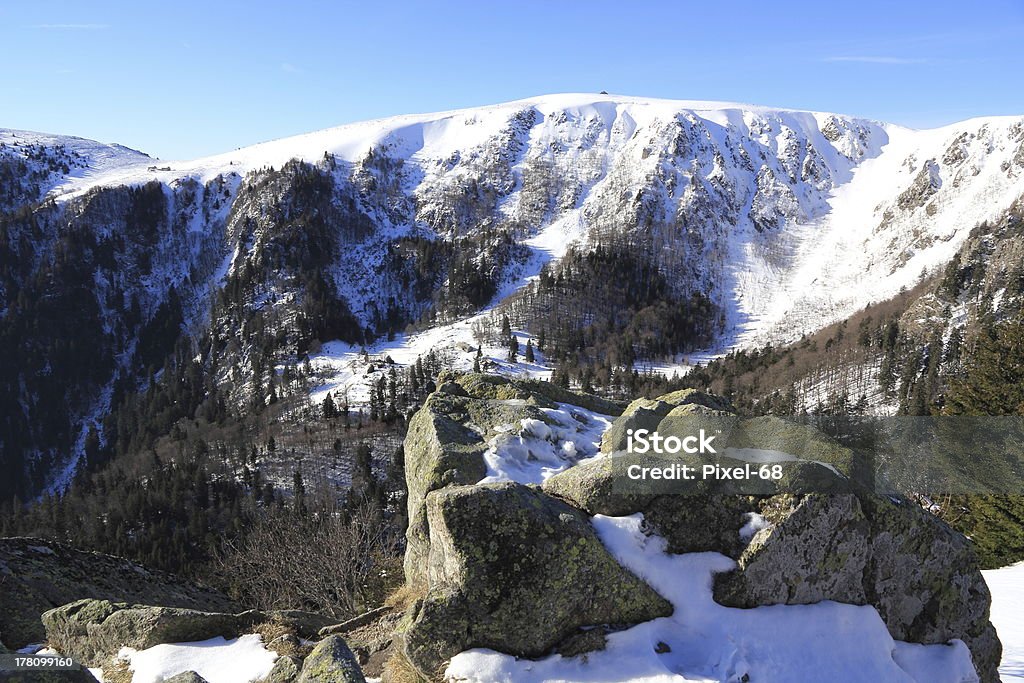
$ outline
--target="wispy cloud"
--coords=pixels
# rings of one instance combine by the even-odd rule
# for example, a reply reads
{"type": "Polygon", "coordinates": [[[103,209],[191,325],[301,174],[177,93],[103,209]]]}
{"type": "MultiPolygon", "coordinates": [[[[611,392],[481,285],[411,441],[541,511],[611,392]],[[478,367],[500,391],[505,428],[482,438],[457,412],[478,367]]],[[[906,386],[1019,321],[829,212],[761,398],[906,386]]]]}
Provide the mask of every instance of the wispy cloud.
{"type": "Polygon", "coordinates": [[[100,30],[109,28],[109,24],[95,23],[57,23],[53,24],[37,24],[32,28],[48,30],[100,30]]]}
{"type": "Polygon", "coordinates": [[[904,65],[927,64],[930,60],[923,58],[910,58],[887,56],[834,56],[827,57],[822,61],[829,62],[854,63],[881,64],[888,65],[904,65]]]}
{"type": "Polygon", "coordinates": [[[287,62],[280,63],[280,70],[286,73],[298,74],[305,72],[301,68],[291,63],[287,62]]]}

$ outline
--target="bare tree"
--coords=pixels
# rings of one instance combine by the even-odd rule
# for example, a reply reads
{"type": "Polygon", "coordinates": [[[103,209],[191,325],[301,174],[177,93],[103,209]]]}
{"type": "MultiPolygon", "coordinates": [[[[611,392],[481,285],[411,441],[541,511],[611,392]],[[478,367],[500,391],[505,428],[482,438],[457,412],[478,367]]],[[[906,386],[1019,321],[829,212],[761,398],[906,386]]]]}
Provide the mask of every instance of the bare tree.
{"type": "Polygon", "coordinates": [[[304,609],[344,619],[381,604],[388,593],[401,583],[401,549],[400,534],[377,507],[366,503],[349,512],[332,504],[321,504],[311,513],[302,516],[289,508],[274,507],[263,511],[241,542],[226,542],[217,560],[232,594],[244,604],[261,609],[304,609]]]}

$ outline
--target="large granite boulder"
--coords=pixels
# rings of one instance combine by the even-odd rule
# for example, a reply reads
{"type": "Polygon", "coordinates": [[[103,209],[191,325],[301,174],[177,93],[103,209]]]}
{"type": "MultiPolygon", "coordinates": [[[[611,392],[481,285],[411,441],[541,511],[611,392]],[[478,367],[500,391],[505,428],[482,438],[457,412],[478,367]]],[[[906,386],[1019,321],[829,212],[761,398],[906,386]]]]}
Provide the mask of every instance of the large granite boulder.
{"type": "Polygon", "coordinates": [[[35,538],[2,538],[0,542],[0,637],[11,647],[18,648],[43,641],[45,633],[40,617],[46,611],[83,598],[103,599],[118,602],[149,604],[213,611],[236,611],[240,608],[222,593],[184,580],[167,573],[149,569],[125,559],[93,552],[81,551],[62,544],[35,538]]]}
{"type": "Polygon", "coordinates": [[[253,610],[237,613],[221,613],[169,607],[136,605],[91,599],[83,599],[48,611],[42,615],[47,641],[52,648],[89,666],[102,666],[122,648],[144,649],[160,644],[199,641],[221,636],[230,639],[249,632],[259,624],[274,621],[285,623],[301,637],[313,637],[329,620],[320,616],[298,611],[263,611],[253,610]]]}
{"type": "Polygon", "coordinates": [[[775,523],[757,532],[738,560],[737,571],[716,576],[714,594],[717,601],[727,606],[746,607],[775,604],[808,604],[825,600],[874,606],[894,639],[929,644],[959,639],[966,643],[982,681],[997,681],[1001,646],[988,617],[991,597],[967,539],[918,506],[862,492],[858,495],[812,495],[765,503],[776,504],[775,523]]]}
{"type": "Polygon", "coordinates": [[[430,396],[410,421],[405,443],[408,508],[407,550],[405,557],[405,571],[407,582],[420,589],[426,586],[425,568],[430,542],[424,505],[428,492],[448,486],[477,483],[487,475],[484,457],[490,439],[509,426],[521,424],[525,420],[551,421],[543,409],[555,407],[559,403],[570,403],[613,416],[622,410],[620,405],[591,396],[571,393],[545,382],[512,380],[478,373],[456,377],[441,376],[438,390],[430,396]]]}
{"type": "Polygon", "coordinates": [[[446,488],[429,494],[426,503],[430,529],[429,592],[414,608],[405,637],[405,652],[410,662],[426,677],[434,676],[447,658],[472,647],[485,647],[527,657],[543,655],[584,626],[635,623],[671,614],[671,605],[613,559],[597,537],[585,514],[531,487],[509,483],[446,488]]]}

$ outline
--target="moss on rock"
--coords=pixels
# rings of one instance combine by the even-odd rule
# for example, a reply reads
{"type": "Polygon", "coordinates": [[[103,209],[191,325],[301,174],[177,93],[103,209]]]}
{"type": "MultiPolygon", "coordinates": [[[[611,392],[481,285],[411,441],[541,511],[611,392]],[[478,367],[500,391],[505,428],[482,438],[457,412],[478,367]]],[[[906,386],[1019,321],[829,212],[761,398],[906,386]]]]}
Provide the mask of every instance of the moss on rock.
{"type": "Polygon", "coordinates": [[[431,493],[427,502],[431,533],[429,566],[430,592],[412,611],[412,622],[405,634],[407,658],[428,678],[452,655],[473,647],[488,647],[520,656],[541,656],[582,626],[606,623],[635,623],[671,614],[672,606],[632,573],[620,566],[602,545],[584,514],[532,487],[509,483],[449,488],[431,493]]]}
{"type": "Polygon", "coordinates": [[[116,602],[151,604],[216,611],[236,611],[239,607],[222,593],[184,580],[166,573],[149,569],[125,559],[99,553],[82,551],[56,542],[33,538],[0,538],[0,633],[9,646],[15,648],[42,641],[46,635],[40,616],[48,610],[84,598],[104,599],[116,602]]]}

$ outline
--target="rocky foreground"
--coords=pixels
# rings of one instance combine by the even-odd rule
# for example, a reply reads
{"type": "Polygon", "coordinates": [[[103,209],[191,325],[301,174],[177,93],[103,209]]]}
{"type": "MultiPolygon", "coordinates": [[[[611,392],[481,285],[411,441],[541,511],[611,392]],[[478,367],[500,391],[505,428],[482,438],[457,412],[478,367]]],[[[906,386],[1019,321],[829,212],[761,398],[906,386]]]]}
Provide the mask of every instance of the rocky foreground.
{"type": "Polygon", "coordinates": [[[990,596],[967,539],[915,505],[875,493],[850,481],[853,456],[824,436],[774,418],[740,421],[747,432],[756,432],[759,447],[792,453],[793,442],[812,443],[817,463],[791,462],[779,491],[750,496],[712,487],[688,495],[616,494],[610,457],[591,459],[548,478],[539,486],[511,482],[477,483],[486,476],[485,456],[496,434],[532,420],[548,420],[545,410],[569,403],[619,417],[604,435],[600,451],[621,458],[627,428],[657,428],[663,421],[687,415],[720,416],[729,413],[723,400],[695,391],[680,391],[654,400],[638,399],[622,410],[587,396],[569,396],[548,384],[469,374],[443,382],[413,419],[406,444],[410,523],[406,559],[407,580],[420,596],[406,614],[399,655],[423,678],[436,680],[454,655],[479,647],[533,659],[554,653],[574,656],[605,647],[607,632],[667,615],[672,605],[612,558],[587,522],[592,515],[644,515],[645,533],[665,538],[669,553],[717,552],[735,560],[735,570],[715,575],[714,598],[719,604],[732,607],[809,604],[829,601],[874,607],[894,640],[934,645],[958,639],[967,645],[980,681],[997,681],[1001,646],[989,619],[990,596]],[[795,479],[820,480],[833,475],[838,493],[793,493],[795,479]],[[769,523],[751,535],[740,534],[753,512],[769,523]]]}
{"type": "MultiPolygon", "coordinates": [[[[48,610],[37,620],[50,647],[102,671],[107,680],[128,681],[131,671],[118,657],[124,647],[142,653],[164,644],[259,636],[273,662],[263,681],[364,681],[364,673],[387,681],[488,680],[477,662],[572,664],[579,673],[643,624],[686,632],[689,604],[700,602],[699,587],[679,595],[685,576],[647,573],[638,555],[667,564],[687,552],[710,570],[707,603],[729,617],[766,613],[751,608],[772,605],[806,605],[880,622],[884,662],[864,662],[901,675],[890,680],[922,680],[914,664],[934,655],[941,662],[965,661],[968,673],[955,680],[997,681],[1001,646],[989,619],[990,595],[968,540],[916,505],[877,493],[857,482],[854,454],[817,431],[775,418],[734,419],[734,432],[768,450],[814,455],[784,463],[785,477],[752,494],[727,485],[703,484],[683,495],[622,490],[614,484],[616,464],[634,456],[623,452],[627,429],[656,429],[677,418],[729,418],[728,404],[716,397],[689,390],[623,405],[539,383],[472,374],[445,377],[411,421],[405,445],[410,520],[405,561],[406,585],[394,604],[338,626],[307,613],[240,611],[218,606],[138,604],[147,598],[102,599],[95,594],[48,610]]],[[[5,580],[44,596],[45,576],[30,577],[31,564],[54,553],[25,540],[16,543],[0,564],[5,580]]],[[[690,673],[668,638],[630,641],[664,675],[690,673]]],[[[752,658],[739,668],[703,672],[727,680],[772,680],[765,663],[752,658]]],[[[849,680],[850,671],[828,671],[808,662],[804,680],[849,680]]],[[[31,626],[12,632],[9,618],[0,637],[36,638],[31,626]]],[[[801,662],[787,662],[788,671],[800,672],[801,662]]],[[[47,601],[66,594],[51,590],[47,601]]]]}

